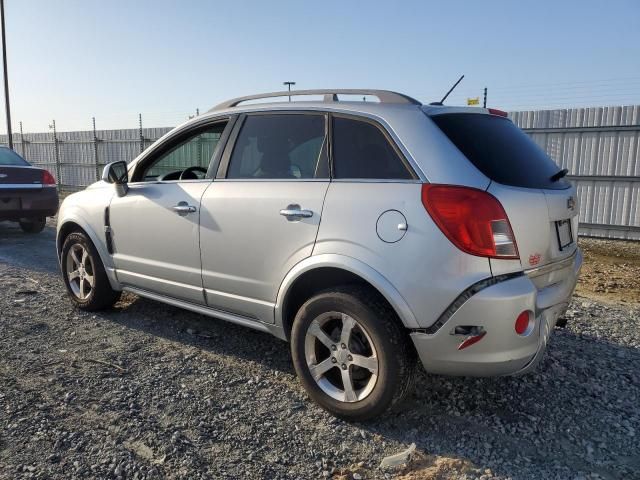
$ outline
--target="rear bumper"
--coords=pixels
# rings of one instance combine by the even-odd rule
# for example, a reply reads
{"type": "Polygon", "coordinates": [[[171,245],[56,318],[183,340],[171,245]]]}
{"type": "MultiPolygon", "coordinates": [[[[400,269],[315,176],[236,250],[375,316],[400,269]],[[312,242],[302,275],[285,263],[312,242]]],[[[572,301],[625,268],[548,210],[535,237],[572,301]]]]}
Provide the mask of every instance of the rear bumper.
{"type": "Polygon", "coordinates": [[[59,200],[56,188],[47,186],[36,189],[0,189],[0,220],[12,220],[16,221],[21,218],[42,217],[46,217],[55,215],[58,209],[59,200]]]}
{"type": "Polygon", "coordinates": [[[438,374],[462,376],[494,376],[524,373],[534,368],[542,357],[558,318],[565,312],[576,284],[582,262],[582,253],[577,250],[571,258],[496,284],[482,290],[471,297],[434,333],[414,332],[411,337],[426,371],[438,374]],[[487,334],[480,341],[462,350],[457,348],[467,337],[453,334],[457,326],[481,326],[487,334]],[[528,335],[518,335],[514,329],[516,317],[526,309],[534,313],[534,324],[528,335]]]}

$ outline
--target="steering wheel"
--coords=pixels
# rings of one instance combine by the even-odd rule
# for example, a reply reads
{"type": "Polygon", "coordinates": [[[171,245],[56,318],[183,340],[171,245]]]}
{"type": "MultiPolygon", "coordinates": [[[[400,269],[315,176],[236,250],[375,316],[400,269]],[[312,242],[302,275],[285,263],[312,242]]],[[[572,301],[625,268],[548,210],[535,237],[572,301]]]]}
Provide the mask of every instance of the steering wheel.
{"type": "Polygon", "coordinates": [[[199,177],[195,174],[196,170],[204,174],[203,179],[207,172],[207,169],[204,168],[199,166],[193,166],[185,169],[184,169],[180,175],[179,179],[181,180],[192,179],[197,179],[201,178],[199,177]]]}

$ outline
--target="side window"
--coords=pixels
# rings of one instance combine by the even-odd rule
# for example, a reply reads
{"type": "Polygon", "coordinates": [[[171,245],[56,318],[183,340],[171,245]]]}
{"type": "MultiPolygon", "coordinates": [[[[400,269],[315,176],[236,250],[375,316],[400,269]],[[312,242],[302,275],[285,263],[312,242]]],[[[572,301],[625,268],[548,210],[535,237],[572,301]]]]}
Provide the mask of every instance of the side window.
{"type": "Polygon", "coordinates": [[[246,118],[236,141],[229,163],[227,178],[232,179],[297,179],[328,178],[326,147],[325,120],[324,115],[314,114],[266,114],[264,115],[251,115],[246,118]]]}
{"type": "Polygon", "coordinates": [[[221,123],[197,130],[157,157],[145,170],[139,181],[195,180],[204,178],[212,158],[225,127],[227,123],[221,123]]]}
{"type": "Polygon", "coordinates": [[[371,123],[342,117],[333,117],[333,152],[334,178],[341,179],[381,179],[406,180],[414,178],[380,129],[371,123]]]}

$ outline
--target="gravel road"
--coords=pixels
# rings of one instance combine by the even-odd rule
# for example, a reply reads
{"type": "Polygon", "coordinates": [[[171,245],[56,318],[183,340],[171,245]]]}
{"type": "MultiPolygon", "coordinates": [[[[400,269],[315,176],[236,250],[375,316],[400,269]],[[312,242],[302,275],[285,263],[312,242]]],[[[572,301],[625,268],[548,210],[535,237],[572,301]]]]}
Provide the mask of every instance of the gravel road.
{"type": "Polygon", "coordinates": [[[636,302],[618,305],[578,296],[571,305],[567,329],[557,329],[545,359],[536,371],[528,376],[490,379],[450,378],[420,375],[415,394],[403,410],[366,424],[351,424],[337,420],[308,401],[294,374],[287,344],[267,335],[213,320],[126,294],[112,311],[89,315],[72,307],[57,272],[52,227],[39,236],[25,236],[7,222],[0,225],[0,478],[74,479],[87,478],[141,479],[146,478],[321,478],[352,479],[373,478],[432,479],[627,479],[640,478],[640,307],[636,302]],[[416,452],[407,468],[383,470],[378,467],[383,457],[403,451],[415,442],[416,452]]]}

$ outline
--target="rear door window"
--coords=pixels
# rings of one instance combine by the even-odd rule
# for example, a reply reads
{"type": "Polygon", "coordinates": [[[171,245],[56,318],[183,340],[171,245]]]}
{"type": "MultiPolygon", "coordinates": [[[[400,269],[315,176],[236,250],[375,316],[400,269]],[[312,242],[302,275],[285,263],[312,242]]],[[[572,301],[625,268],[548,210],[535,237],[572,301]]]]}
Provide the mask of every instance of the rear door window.
{"type": "Polygon", "coordinates": [[[236,140],[229,163],[227,179],[308,179],[328,177],[328,165],[325,144],[326,135],[325,116],[321,114],[260,114],[247,116],[236,140]]]}
{"type": "Polygon", "coordinates": [[[333,177],[337,179],[373,179],[396,180],[409,180],[415,178],[412,174],[384,134],[377,126],[369,122],[349,118],[333,117],[333,177]]]}
{"type": "Polygon", "coordinates": [[[493,181],[506,185],[519,187],[541,189],[565,189],[571,185],[564,179],[554,181],[550,178],[560,170],[555,162],[526,134],[508,119],[500,116],[471,113],[452,113],[436,115],[430,117],[472,164],[493,181]]]}

